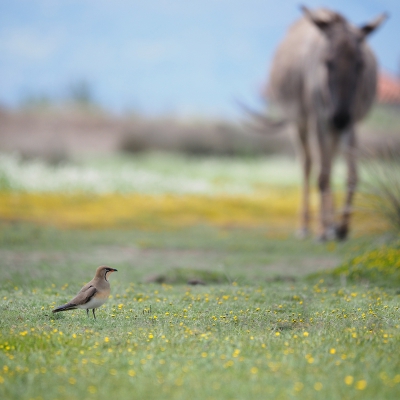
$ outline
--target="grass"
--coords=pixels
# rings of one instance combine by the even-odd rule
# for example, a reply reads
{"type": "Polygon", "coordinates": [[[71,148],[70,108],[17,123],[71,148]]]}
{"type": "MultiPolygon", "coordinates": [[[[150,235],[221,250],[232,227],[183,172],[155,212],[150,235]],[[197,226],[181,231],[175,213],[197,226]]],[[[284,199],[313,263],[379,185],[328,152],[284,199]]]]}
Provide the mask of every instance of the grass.
{"type": "Polygon", "coordinates": [[[371,282],[382,287],[389,286],[399,289],[400,285],[400,250],[399,241],[389,246],[384,245],[372,250],[369,250],[352,258],[326,274],[335,277],[341,277],[350,281],[360,283],[371,282]]]}
{"type": "Polygon", "coordinates": [[[68,298],[69,288],[48,286],[42,294],[17,288],[3,297],[2,356],[3,369],[1,375],[3,398],[108,398],[110,393],[120,398],[185,398],[189,395],[195,399],[214,398],[263,398],[267,395],[273,398],[367,398],[394,399],[400,380],[397,354],[399,337],[398,302],[393,293],[349,287],[345,289],[327,288],[321,283],[311,288],[281,285],[245,287],[231,285],[189,288],[184,286],[124,285],[114,283],[114,296],[106,307],[99,312],[97,321],[87,319],[83,311],[52,317],[49,311],[52,307],[68,298]]]}
{"type": "MultiPolygon", "coordinates": [[[[293,237],[298,199],[294,187],[284,184],[258,189],[258,178],[251,181],[250,191],[221,193],[216,184],[209,193],[171,190],[174,186],[167,182],[168,190],[157,193],[134,191],[124,184],[122,191],[102,192],[96,182],[86,194],[61,184],[60,189],[48,191],[13,186],[16,181],[10,173],[0,195],[0,253],[2,277],[0,283],[0,399],[107,399],[111,397],[141,399],[321,399],[397,399],[400,386],[399,338],[398,240],[387,234],[383,225],[359,212],[354,224],[356,233],[348,242],[319,244],[313,240],[299,241],[293,237]],[[112,297],[97,312],[97,321],[87,317],[84,309],[52,315],[52,308],[69,300],[92,277],[96,266],[106,263],[119,271],[111,277],[112,297]],[[204,285],[188,285],[190,279],[202,280],[204,285]]],[[[211,183],[218,174],[228,186],[240,188],[240,180],[250,176],[257,164],[241,164],[242,178],[220,172],[229,165],[215,161],[215,170],[204,180],[211,183]]],[[[147,158],[141,168],[163,171],[163,167],[147,158]]],[[[19,164],[22,172],[27,173],[32,164],[19,164]]],[[[181,173],[194,178],[196,168],[181,173]]],[[[60,170],[47,170],[61,178],[60,170]]],[[[127,161],[112,160],[114,166],[127,161]]],[[[170,171],[179,169],[170,164],[170,171]]]]}
{"type": "Polygon", "coordinates": [[[373,285],[347,283],[344,287],[340,279],[323,281],[320,276],[312,282],[302,278],[308,273],[332,266],[332,260],[339,261],[379,243],[380,237],[363,237],[341,245],[320,245],[312,241],[300,242],[293,239],[267,239],[259,228],[225,230],[204,226],[154,232],[138,230],[61,230],[51,227],[17,223],[1,223],[2,279],[0,289],[2,323],[0,330],[0,397],[10,399],[43,399],[108,398],[111,394],[120,398],[161,398],[186,399],[189,395],[195,399],[288,398],[311,399],[325,397],[329,399],[395,399],[400,383],[400,366],[398,358],[400,321],[398,295],[393,287],[382,289],[373,285]],[[70,299],[84,282],[91,278],[95,267],[104,261],[119,269],[112,277],[112,297],[97,313],[97,320],[88,319],[83,309],[53,316],[50,309],[70,299]],[[180,278],[173,285],[146,283],[146,278],[156,272],[180,278]],[[188,286],[184,280],[198,270],[206,286],[188,286]],[[183,270],[190,272],[182,277],[183,270]]]}
{"type": "Polygon", "coordinates": [[[65,273],[70,267],[74,269],[74,277],[82,283],[92,274],[93,264],[110,264],[121,270],[118,277],[129,271],[129,276],[124,276],[123,280],[135,282],[144,282],[146,278],[155,274],[165,274],[172,278],[182,269],[190,270],[211,271],[224,276],[224,283],[237,282],[243,284],[255,284],[261,281],[265,283],[280,277],[300,277],[309,273],[335,266],[344,258],[377,241],[374,237],[366,236],[338,245],[334,243],[320,244],[312,240],[301,242],[293,238],[271,238],[269,228],[222,228],[207,226],[195,226],[187,228],[154,231],[138,229],[89,230],[65,229],[29,224],[4,222],[0,224],[0,235],[2,266],[2,285],[10,287],[26,285],[44,289],[42,282],[58,282],[66,279],[65,273]]]}

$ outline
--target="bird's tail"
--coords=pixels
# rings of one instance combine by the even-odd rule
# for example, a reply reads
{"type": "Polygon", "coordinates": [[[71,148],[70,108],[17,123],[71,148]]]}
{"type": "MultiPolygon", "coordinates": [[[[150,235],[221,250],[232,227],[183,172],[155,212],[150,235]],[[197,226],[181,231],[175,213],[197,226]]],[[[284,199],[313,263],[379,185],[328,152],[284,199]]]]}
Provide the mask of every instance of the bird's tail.
{"type": "Polygon", "coordinates": [[[72,310],[77,308],[75,304],[69,303],[62,305],[52,310],[53,313],[55,313],[63,311],[72,310]]]}

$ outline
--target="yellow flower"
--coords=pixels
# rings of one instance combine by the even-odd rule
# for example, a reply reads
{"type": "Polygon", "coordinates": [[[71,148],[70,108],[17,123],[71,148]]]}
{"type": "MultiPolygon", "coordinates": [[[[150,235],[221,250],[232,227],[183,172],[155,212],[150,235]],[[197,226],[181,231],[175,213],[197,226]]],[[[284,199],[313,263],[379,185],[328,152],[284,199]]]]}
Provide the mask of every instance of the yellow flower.
{"type": "Polygon", "coordinates": [[[258,372],[258,368],[256,367],[252,367],[250,371],[252,374],[257,374],[258,372]]]}
{"type": "Polygon", "coordinates": [[[305,331],[304,333],[303,331],[303,335],[304,337],[308,337],[309,335],[309,333],[305,331]]]}
{"type": "Polygon", "coordinates": [[[98,391],[97,390],[95,386],[89,386],[88,389],[89,393],[94,394],[98,391]]]}
{"type": "Polygon", "coordinates": [[[182,386],[183,384],[183,380],[182,378],[178,378],[177,380],[176,378],[175,384],[178,386],[182,386]]]}
{"type": "Polygon", "coordinates": [[[69,377],[69,382],[72,386],[73,385],[76,383],[76,379],[72,377],[70,379],[69,377]]]}
{"type": "Polygon", "coordinates": [[[314,389],[317,391],[319,391],[323,388],[323,384],[320,382],[316,382],[314,385],[314,389]]]}
{"type": "Polygon", "coordinates": [[[357,381],[355,385],[356,389],[360,390],[364,390],[365,389],[367,385],[367,381],[365,380],[361,380],[357,381]]]}
{"type": "Polygon", "coordinates": [[[134,377],[136,374],[134,370],[129,370],[128,373],[129,376],[134,377]]]}
{"type": "Polygon", "coordinates": [[[233,357],[238,357],[239,353],[240,355],[240,350],[238,349],[236,349],[233,353],[233,357]]]}
{"type": "Polygon", "coordinates": [[[354,380],[353,376],[349,375],[345,377],[344,380],[344,381],[346,385],[350,385],[352,384],[354,380]]]}
{"type": "Polygon", "coordinates": [[[331,353],[329,354],[335,354],[336,353],[336,349],[332,348],[331,348],[329,352],[331,353]]]}
{"type": "Polygon", "coordinates": [[[107,337],[105,337],[104,340],[104,342],[108,343],[109,342],[109,338],[107,337]]]}
{"type": "Polygon", "coordinates": [[[301,391],[303,389],[304,385],[302,382],[296,382],[294,386],[294,390],[297,392],[301,391]]]}

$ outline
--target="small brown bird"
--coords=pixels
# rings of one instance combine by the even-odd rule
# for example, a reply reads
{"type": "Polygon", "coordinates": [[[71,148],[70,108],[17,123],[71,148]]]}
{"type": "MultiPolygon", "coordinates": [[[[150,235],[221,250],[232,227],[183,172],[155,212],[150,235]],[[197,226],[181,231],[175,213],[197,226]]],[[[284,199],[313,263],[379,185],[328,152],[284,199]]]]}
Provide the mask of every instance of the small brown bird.
{"type": "Polygon", "coordinates": [[[95,310],[106,302],[110,294],[110,285],[107,279],[107,274],[118,271],[116,269],[105,266],[99,266],[93,279],[84,286],[82,288],[74,298],[69,302],[52,310],[53,313],[81,308],[79,309],[86,309],[88,316],[89,314],[89,309],[92,309],[94,318],[96,319],[95,310]]]}

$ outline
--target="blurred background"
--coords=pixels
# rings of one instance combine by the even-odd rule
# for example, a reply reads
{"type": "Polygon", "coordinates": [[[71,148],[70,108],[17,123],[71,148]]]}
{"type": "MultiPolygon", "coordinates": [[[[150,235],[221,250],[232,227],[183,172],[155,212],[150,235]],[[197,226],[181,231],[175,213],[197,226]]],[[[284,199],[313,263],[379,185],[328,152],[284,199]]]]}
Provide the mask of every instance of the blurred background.
{"type": "MultiPolygon", "coordinates": [[[[319,244],[309,241],[307,246],[295,239],[300,201],[301,169],[296,156],[295,137],[290,129],[274,134],[264,134],[251,129],[248,116],[240,103],[260,112],[266,111],[265,92],[270,64],[275,50],[290,25],[301,16],[299,0],[274,1],[268,0],[67,0],[0,0],[0,259],[7,272],[4,282],[44,282],[64,280],[64,267],[74,265],[82,281],[97,263],[110,265],[146,281],[149,274],[156,274],[152,281],[162,282],[158,273],[172,281],[186,282],[186,275],[204,278],[204,270],[224,276],[238,276],[258,282],[272,276],[298,276],[338,265],[348,252],[369,250],[389,241],[391,229],[398,237],[400,227],[400,0],[306,1],[305,5],[311,8],[322,5],[339,11],[356,25],[364,24],[386,11],[391,17],[368,39],[380,63],[378,96],[375,107],[359,128],[359,146],[376,157],[366,157],[360,165],[360,183],[354,205],[355,210],[349,245],[319,244]],[[36,273],[39,268],[45,279],[41,280],[36,273]]],[[[340,158],[335,165],[332,182],[339,211],[343,202],[347,171],[345,163],[340,158]]],[[[316,234],[319,200],[315,167],[311,194],[312,228],[316,234]]]]}
{"type": "MultiPolygon", "coordinates": [[[[121,0],[111,1],[16,0],[12,2],[0,1],[0,152],[17,152],[24,157],[36,157],[57,161],[84,154],[105,154],[158,150],[198,154],[248,155],[267,154],[293,154],[293,146],[285,135],[268,137],[246,130],[241,123],[244,115],[238,101],[262,111],[262,96],[266,83],[269,65],[275,49],[288,27],[300,14],[298,0],[289,0],[280,4],[267,0],[230,1],[226,0],[176,1],[152,0],[145,2],[121,0]]],[[[399,135],[400,72],[400,4],[397,0],[353,1],[325,1],[323,5],[339,11],[355,24],[367,22],[382,12],[388,12],[391,18],[369,39],[380,63],[378,107],[362,128],[362,143],[379,146],[383,134],[392,140],[399,135]]],[[[320,1],[305,2],[308,7],[322,6],[320,1]]]]}

